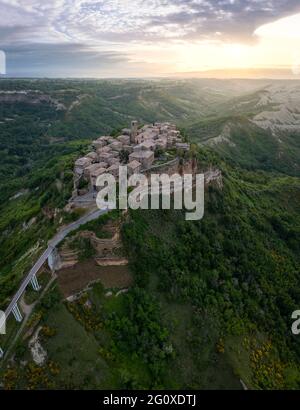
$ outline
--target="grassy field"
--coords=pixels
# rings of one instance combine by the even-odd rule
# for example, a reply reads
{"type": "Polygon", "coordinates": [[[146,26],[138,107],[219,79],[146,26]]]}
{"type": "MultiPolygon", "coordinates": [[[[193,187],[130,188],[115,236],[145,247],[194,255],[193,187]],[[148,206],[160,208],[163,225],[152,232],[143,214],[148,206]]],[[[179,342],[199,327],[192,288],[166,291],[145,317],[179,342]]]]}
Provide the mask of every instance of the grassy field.
{"type": "Polygon", "coordinates": [[[56,330],[56,334],[47,340],[44,346],[48,354],[48,359],[60,364],[61,370],[55,381],[57,386],[64,388],[73,388],[78,389],[86,387],[95,387],[100,388],[109,374],[109,368],[105,361],[100,354],[100,347],[94,335],[86,331],[84,327],[75,320],[64,304],[60,303],[56,309],[50,312],[45,324],[46,325],[56,330]]]}

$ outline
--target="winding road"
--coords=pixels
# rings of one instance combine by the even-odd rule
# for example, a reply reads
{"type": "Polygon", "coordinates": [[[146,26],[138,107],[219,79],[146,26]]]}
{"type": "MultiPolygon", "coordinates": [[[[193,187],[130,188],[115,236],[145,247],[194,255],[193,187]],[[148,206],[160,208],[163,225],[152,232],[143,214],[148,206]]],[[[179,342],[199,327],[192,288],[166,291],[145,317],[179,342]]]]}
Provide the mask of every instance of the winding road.
{"type": "Polygon", "coordinates": [[[11,301],[5,312],[5,317],[8,318],[8,317],[24,292],[27,286],[33,277],[39,270],[46,261],[53,251],[58,244],[71,232],[79,228],[80,226],[98,218],[102,215],[108,212],[108,209],[97,209],[85,215],[76,221],[72,223],[64,228],[59,232],[48,242],[48,246],[46,250],[40,256],[32,268],[22,282],[18,290],[11,301]]]}

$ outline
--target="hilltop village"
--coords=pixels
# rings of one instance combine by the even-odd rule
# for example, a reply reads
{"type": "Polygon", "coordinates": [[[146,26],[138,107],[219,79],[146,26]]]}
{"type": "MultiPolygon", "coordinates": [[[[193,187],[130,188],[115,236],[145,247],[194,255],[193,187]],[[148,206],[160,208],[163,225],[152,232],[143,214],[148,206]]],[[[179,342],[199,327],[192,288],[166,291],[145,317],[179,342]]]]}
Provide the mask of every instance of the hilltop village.
{"type": "Polygon", "coordinates": [[[96,181],[99,176],[104,173],[110,173],[116,177],[118,177],[120,165],[127,165],[128,175],[151,169],[157,159],[168,150],[185,152],[190,150],[190,144],[183,142],[180,131],[177,130],[175,125],[168,123],[160,123],[148,124],[139,128],[137,121],[132,121],[131,128],[122,129],[122,134],[115,138],[110,136],[102,136],[92,142],[92,148],[94,149],[83,157],[76,160],[75,164],[74,173],[75,177],[74,182],[75,195],[84,195],[90,191],[96,191],[96,181]]]}

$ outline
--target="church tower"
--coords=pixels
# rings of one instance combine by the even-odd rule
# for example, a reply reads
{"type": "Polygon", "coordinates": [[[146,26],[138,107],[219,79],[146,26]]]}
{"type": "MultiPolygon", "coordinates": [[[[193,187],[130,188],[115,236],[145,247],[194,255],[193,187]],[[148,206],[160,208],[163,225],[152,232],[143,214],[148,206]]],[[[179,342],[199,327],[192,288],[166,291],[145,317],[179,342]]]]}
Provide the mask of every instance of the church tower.
{"type": "Polygon", "coordinates": [[[132,121],[131,124],[131,143],[134,144],[136,143],[136,139],[138,132],[138,121],[132,121]]]}

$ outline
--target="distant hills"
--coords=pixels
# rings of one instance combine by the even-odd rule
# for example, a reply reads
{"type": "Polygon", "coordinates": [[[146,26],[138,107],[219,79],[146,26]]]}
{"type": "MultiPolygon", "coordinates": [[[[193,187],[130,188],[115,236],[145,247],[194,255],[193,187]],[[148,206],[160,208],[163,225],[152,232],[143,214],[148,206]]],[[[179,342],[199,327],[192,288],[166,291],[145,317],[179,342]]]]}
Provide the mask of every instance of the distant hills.
{"type": "Polygon", "coordinates": [[[243,68],[235,69],[237,68],[221,69],[208,70],[189,72],[180,72],[174,75],[175,77],[186,78],[201,78],[205,79],[207,78],[230,79],[300,79],[300,72],[298,73],[290,67],[285,67],[283,68],[243,68]]]}

